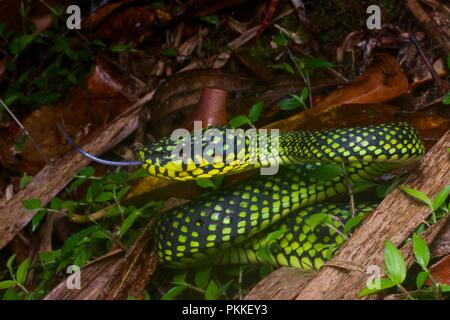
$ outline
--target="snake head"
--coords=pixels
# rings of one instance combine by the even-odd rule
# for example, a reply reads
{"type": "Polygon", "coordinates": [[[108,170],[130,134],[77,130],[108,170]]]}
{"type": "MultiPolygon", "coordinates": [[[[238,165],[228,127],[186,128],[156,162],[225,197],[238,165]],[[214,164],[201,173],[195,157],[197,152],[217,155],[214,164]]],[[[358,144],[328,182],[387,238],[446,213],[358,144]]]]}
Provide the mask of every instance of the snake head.
{"type": "Polygon", "coordinates": [[[252,150],[256,151],[256,146],[253,145],[253,140],[245,130],[241,129],[237,129],[225,127],[211,127],[192,132],[182,129],[175,130],[173,134],[158,141],[144,148],[137,153],[143,164],[144,169],[151,175],[173,180],[183,181],[204,178],[210,178],[214,176],[240,172],[250,169],[261,165],[256,161],[251,161],[252,150]]]}

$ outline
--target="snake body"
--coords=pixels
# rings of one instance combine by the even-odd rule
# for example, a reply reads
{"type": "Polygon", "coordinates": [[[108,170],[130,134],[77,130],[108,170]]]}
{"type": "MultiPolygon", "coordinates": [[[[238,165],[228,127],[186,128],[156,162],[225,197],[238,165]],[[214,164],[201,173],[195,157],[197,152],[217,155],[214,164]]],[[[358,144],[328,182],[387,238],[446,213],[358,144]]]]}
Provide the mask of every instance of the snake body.
{"type": "MultiPolygon", "coordinates": [[[[349,209],[344,205],[320,204],[326,200],[348,191],[343,174],[324,180],[315,178],[311,174],[324,163],[345,163],[348,179],[353,183],[364,180],[371,180],[394,168],[405,165],[421,157],[424,153],[424,147],[421,139],[414,128],[404,122],[364,127],[312,132],[283,132],[278,134],[276,142],[272,137],[264,141],[265,145],[254,143],[254,139],[239,135],[230,138],[230,131],[217,127],[214,137],[205,137],[189,140],[166,138],[142,150],[139,155],[145,169],[152,175],[175,180],[189,180],[239,172],[269,165],[275,162],[283,166],[277,175],[257,176],[228,189],[220,190],[165,213],[158,221],[156,229],[156,241],[159,260],[170,267],[179,268],[208,264],[249,263],[264,263],[256,253],[263,244],[267,232],[284,226],[286,232],[277,239],[278,249],[271,250],[272,263],[306,269],[319,268],[327,257],[328,248],[337,246],[345,240],[339,231],[348,218],[349,209]],[[341,222],[332,228],[311,228],[307,223],[307,217],[318,212],[327,213],[340,218],[341,222]],[[197,144],[208,159],[203,158],[192,151],[182,161],[173,159],[173,150],[181,144],[185,146],[190,143],[192,147],[197,144]],[[214,147],[219,144],[224,151],[242,146],[243,154],[232,152],[221,156],[214,147]],[[276,146],[279,152],[274,155],[270,150],[276,146]]],[[[358,210],[366,212],[372,209],[373,205],[359,205],[358,210]]],[[[268,133],[255,130],[256,136],[268,133]]]]}

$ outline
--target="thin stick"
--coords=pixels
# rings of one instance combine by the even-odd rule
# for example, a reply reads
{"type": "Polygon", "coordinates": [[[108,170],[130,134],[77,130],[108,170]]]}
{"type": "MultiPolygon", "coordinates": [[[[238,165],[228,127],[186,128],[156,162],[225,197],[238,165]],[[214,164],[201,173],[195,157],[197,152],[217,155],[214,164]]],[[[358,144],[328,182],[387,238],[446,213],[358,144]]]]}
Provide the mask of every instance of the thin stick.
{"type": "Polygon", "coordinates": [[[352,213],[352,217],[354,217],[356,214],[356,208],[355,203],[354,196],[351,185],[347,170],[345,164],[346,163],[342,163],[342,166],[344,178],[344,182],[348,189],[348,191],[350,199],[350,205],[352,213]]]}
{"type": "Polygon", "coordinates": [[[0,98],[0,103],[5,109],[8,113],[13,119],[20,127],[22,129],[33,144],[39,153],[44,159],[47,162],[45,163],[50,163],[50,161],[45,155],[42,151],[41,147],[39,145],[34,139],[31,135],[18,119],[9,108],[4,101],[0,98]]]}
{"type": "Polygon", "coordinates": [[[410,40],[415,46],[420,55],[423,59],[432,76],[433,79],[441,94],[443,95],[446,93],[442,85],[441,80],[439,76],[426,55],[421,46],[414,35],[410,35],[410,40]]]}

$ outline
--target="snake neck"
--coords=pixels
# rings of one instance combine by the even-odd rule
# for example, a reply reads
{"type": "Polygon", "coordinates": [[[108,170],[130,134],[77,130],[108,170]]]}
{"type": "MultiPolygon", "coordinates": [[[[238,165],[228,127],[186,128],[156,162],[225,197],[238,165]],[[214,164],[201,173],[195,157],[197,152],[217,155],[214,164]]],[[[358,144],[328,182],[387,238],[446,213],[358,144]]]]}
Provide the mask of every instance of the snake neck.
{"type": "Polygon", "coordinates": [[[282,133],[279,138],[280,152],[279,158],[281,163],[289,164],[301,162],[316,161],[343,163],[371,162],[387,164],[389,168],[393,168],[406,165],[408,163],[416,160],[424,155],[424,148],[422,140],[415,129],[407,124],[389,124],[359,128],[340,129],[320,132],[305,132],[299,131],[282,133]]]}

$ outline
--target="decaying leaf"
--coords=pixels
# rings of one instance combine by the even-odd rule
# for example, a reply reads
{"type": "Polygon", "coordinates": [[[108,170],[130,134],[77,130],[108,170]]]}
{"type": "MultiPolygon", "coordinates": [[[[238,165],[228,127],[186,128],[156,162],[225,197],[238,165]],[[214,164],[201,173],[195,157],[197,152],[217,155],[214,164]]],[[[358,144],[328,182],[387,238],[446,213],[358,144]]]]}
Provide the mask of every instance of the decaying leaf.
{"type": "Polygon", "coordinates": [[[398,97],[407,92],[408,88],[408,80],[397,61],[394,57],[386,54],[376,54],[373,62],[366,72],[357,78],[348,85],[331,93],[315,106],[317,108],[324,107],[335,104],[345,104],[382,103],[398,97]]]}
{"type": "MultiPolygon", "coordinates": [[[[36,110],[24,120],[24,125],[40,147],[42,153],[50,159],[57,159],[66,152],[69,148],[58,130],[57,123],[64,121],[66,127],[69,134],[75,137],[78,143],[89,134],[122,112],[130,105],[129,101],[119,93],[123,90],[127,90],[118,78],[107,65],[99,61],[94,69],[93,73],[87,77],[86,82],[88,90],[78,87],[73,87],[63,101],[53,106],[43,106],[36,110]]],[[[35,173],[41,168],[45,161],[30,139],[26,139],[22,152],[23,159],[22,169],[31,174],[35,173]]]]}
{"type": "Polygon", "coordinates": [[[169,12],[164,10],[151,7],[139,6],[134,6],[130,7],[124,6],[124,2],[120,3],[110,4],[98,9],[100,12],[85,20],[82,24],[87,28],[96,28],[93,34],[95,38],[116,39],[121,37],[132,38],[137,38],[150,32],[149,27],[151,27],[169,22],[172,18],[169,12]]]}
{"type": "MultiPolygon", "coordinates": [[[[443,257],[440,261],[433,265],[430,269],[431,274],[434,280],[441,284],[443,284],[450,285],[450,255],[446,255],[448,256],[443,257]]],[[[427,283],[429,285],[431,284],[431,280],[429,279],[428,278],[427,283]]]]}

